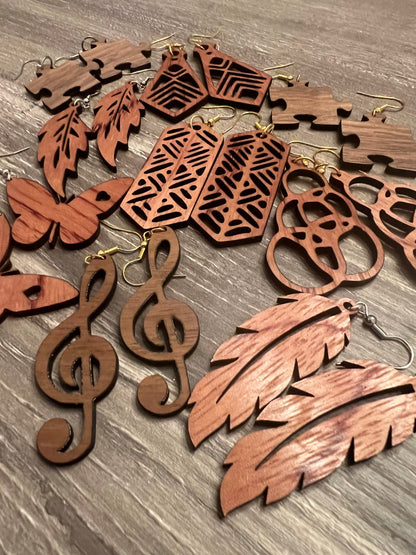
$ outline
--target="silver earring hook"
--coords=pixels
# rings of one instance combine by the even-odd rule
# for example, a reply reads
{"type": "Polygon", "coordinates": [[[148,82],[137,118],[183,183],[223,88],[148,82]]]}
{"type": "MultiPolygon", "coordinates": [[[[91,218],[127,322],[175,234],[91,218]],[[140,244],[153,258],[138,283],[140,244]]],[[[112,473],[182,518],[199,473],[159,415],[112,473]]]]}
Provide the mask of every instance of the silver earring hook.
{"type": "MultiPolygon", "coordinates": [[[[3,178],[7,181],[9,181],[12,177],[10,170],[7,168],[0,168],[0,173],[3,178]]],[[[1,154],[0,157],[1,158],[13,156],[30,149],[30,147],[24,147],[24,148],[11,152],[5,154],[1,154]]]]}
{"type": "Polygon", "coordinates": [[[409,356],[408,361],[405,365],[394,367],[398,370],[404,370],[410,367],[414,359],[414,351],[411,345],[404,339],[398,336],[388,334],[378,325],[376,317],[369,313],[368,307],[365,302],[357,302],[356,305],[350,308],[351,311],[356,311],[358,315],[362,317],[365,325],[371,329],[381,340],[394,341],[401,344],[406,350],[409,356]]]}
{"type": "Polygon", "coordinates": [[[46,55],[42,60],[38,59],[32,59],[24,61],[22,64],[19,73],[11,80],[16,81],[22,75],[25,67],[27,65],[30,63],[37,63],[36,67],[37,69],[41,69],[46,61],[49,60],[51,69],[53,66],[53,60],[50,56],[46,55]]]}

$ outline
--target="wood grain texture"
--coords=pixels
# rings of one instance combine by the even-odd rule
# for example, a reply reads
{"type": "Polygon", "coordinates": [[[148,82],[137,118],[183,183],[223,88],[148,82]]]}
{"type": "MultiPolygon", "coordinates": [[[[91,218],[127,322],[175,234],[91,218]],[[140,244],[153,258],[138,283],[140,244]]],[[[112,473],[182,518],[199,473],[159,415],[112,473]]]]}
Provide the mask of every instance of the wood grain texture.
{"type": "Polygon", "coordinates": [[[270,133],[257,130],[228,136],[208,178],[192,213],[192,219],[203,232],[217,244],[232,244],[261,239],[264,231],[289,153],[290,147],[270,133]]]}
{"type": "Polygon", "coordinates": [[[151,277],[138,288],[123,308],[120,318],[120,334],[127,348],[141,359],[158,364],[173,364],[178,374],[179,390],[178,396],[168,404],[169,390],[167,382],[161,375],[153,375],[146,378],[138,385],[138,403],[150,413],[161,416],[169,416],[182,410],[187,404],[190,394],[190,386],[187,365],[185,360],[195,348],[199,339],[199,323],[195,313],[185,302],[167,298],[164,289],[167,281],[173,274],[179,263],[180,253],[180,245],[174,231],[167,227],[151,234],[147,249],[147,259],[151,277]],[[168,246],[168,254],[166,260],[158,267],[157,258],[162,246],[168,246]],[[137,333],[136,326],[140,313],[145,313],[141,333],[137,333]],[[151,309],[145,310],[151,302],[151,309]],[[138,334],[142,339],[137,339],[138,334]]]}
{"type": "Polygon", "coordinates": [[[223,136],[208,125],[201,123],[183,124],[165,128],[155,145],[152,151],[122,202],[121,208],[141,229],[149,229],[162,225],[170,226],[187,223],[223,143],[223,136]]]}
{"type": "Polygon", "coordinates": [[[375,160],[381,160],[386,162],[386,171],[393,173],[401,173],[416,175],[416,142],[409,127],[395,125],[387,122],[386,114],[380,114],[365,113],[360,121],[341,121],[341,133],[344,139],[357,140],[358,144],[354,146],[344,145],[341,150],[342,159],[344,163],[367,170],[371,169],[375,160]]]}
{"type": "Polygon", "coordinates": [[[349,100],[335,101],[331,88],[320,86],[310,86],[309,81],[295,80],[289,82],[287,87],[277,86],[270,87],[269,94],[271,104],[276,107],[272,109],[272,116],[271,120],[277,129],[284,128],[299,128],[299,120],[305,119],[312,120],[312,127],[318,129],[337,129],[340,121],[340,116],[348,116],[352,110],[352,104],[349,100]]]}
{"type": "Polygon", "coordinates": [[[288,289],[306,293],[327,294],[333,291],[343,283],[355,283],[366,282],[376,277],[384,264],[384,253],[382,245],[376,234],[367,226],[361,222],[351,200],[337,193],[330,185],[324,175],[311,168],[307,168],[295,160],[289,160],[283,177],[280,191],[283,198],[277,209],[275,217],[277,231],[270,242],[266,254],[267,264],[275,278],[288,289]],[[325,284],[319,287],[302,286],[297,280],[297,266],[293,264],[290,273],[282,272],[279,265],[279,247],[283,244],[292,249],[298,249],[306,264],[311,266],[311,272],[316,271],[324,276],[325,284]],[[343,253],[342,240],[349,235],[356,237],[359,233],[373,255],[371,263],[358,272],[348,273],[346,260],[343,253]],[[297,175],[311,179],[311,188],[299,193],[294,193],[291,188],[291,182],[297,175]],[[287,223],[286,218],[291,211],[294,222],[287,223]]]}
{"type": "Polygon", "coordinates": [[[272,79],[270,75],[234,58],[218,49],[214,43],[200,42],[195,47],[193,53],[200,61],[210,99],[218,104],[229,104],[246,110],[259,110],[266,94],[272,79]]]}
{"type": "Polygon", "coordinates": [[[326,372],[294,383],[288,394],[271,402],[260,415],[258,421],[275,424],[272,429],[250,434],[238,442],[226,459],[225,464],[231,466],[222,482],[221,491],[221,507],[225,514],[259,495],[265,494],[267,504],[278,501],[293,491],[297,486],[303,488],[328,476],[350,455],[353,462],[363,461],[378,454],[387,446],[396,446],[413,435],[415,423],[416,380],[391,367],[372,361],[347,361],[344,368],[326,372]],[[356,401],[364,401],[360,406],[356,401]],[[383,393],[390,396],[382,398],[383,393]]]}
{"type": "Polygon", "coordinates": [[[351,200],[358,210],[370,216],[379,234],[383,237],[402,248],[405,256],[412,267],[416,270],[416,189],[400,184],[395,184],[367,174],[352,174],[342,171],[338,174],[334,172],[331,176],[331,182],[337,189],[341,187],[342,192],[351,200]],[[375,194],[374,202],[361,200],[354,194],[360,184],[364,186],[369,186],[375,194]]]}
{"type": "Polygon", "coordinates": [[[80,288],[79,308],[70,316],[49,333],[40,346],[36,355],[35,374],[37,385],[43,393],[61,405],[74,405],[83,409],[83,426],[82,437],[75,447],[71,447],[73,436],[72,427],[68,421],[62,418],[53,418],[43,424],[37,436],[37,447],[43,458],[54,464],[68,464],[76,462],[87,455],[94,447],[96,431],[96,401],[108,394],[113,387],[117,378],[118,362],[117,354],[109,341],[102,337],[91,334],[91,323],[113,296],[117,281],[117,273],[115,265],[110,256],[97,257],[91,259],[82,276],[80,288]],[[53,364],[60,353],[58,377],[53,377],[53,364]],[[96,279],[102,280],[98,290],[93,288],[96,279]]]}
{"type": "MultiPolygon", "coordinates": [[[[363,464],[340,468],[328,478],[265,509],[260,502],[251,502],[221,521],[217,509],[223,461],[237,440],[254,429],[250,421],[229,435],[221,430],[194,452],[186,435],[187,411],[163,421],[137,410],[137,383],[155,371],[152,363],[140,361],[120,344],[119,316],[133,289],[120,280],[110,306],[93,322],[93,332],[110,340],[119,355],[119,377],[113,392],[98,404],[99,432],[94,450],[80,463],[67,467],[51,467],[37,454],[35,438],[44,421],[59,416],[70,420],[78,438],[77,410],[55,406],[36,387],[32,367],[38,346],[50,331],[73,312],[69,309],[27,318],[8,318],[0,326],[0,483],[0,549],[8,553],[52,553],[80,555],[179,553],[206,555],[216,551],[229,555],[317,553],[327,555],[366,554],[413,555],[416,541],[415,514],[416,443],[413,438],[363,464]]],[[[180,3],[141,0],[140,4],[122,0],[116,5],[108,0],[64,3],[53,0],[44,3],[36,1],[3,3],[0,41],[0,154],[28,145],[32,150],[1,161],[17,175],[45,183],[36,161],[37,133],[50,117],[39,101],[27,94],[23,86],[31,73],[29,66],[17,82],[11,81],[23,59],[76,52],[83,36],[127,37],[134,45],[174,32],[183,43],[192,32],[211,33],[221,26],[227,51],[257,68],[296,60],[301,74],[332,88],[334,97],[355,99],[351,118],[358,121],[369,108],[368,99],[354,94],[359,90],[392,94],[406,101],[405,111],[388,115],[390,123],[416,128],[414,32],[416,14],[413,1],[369,0],[318,0],[312,4],[299,0],[270,2],[261,0],[254,4],[235,0],[184,0],[180,3]]],[[[235,326],[273,305],[284,290],[270,279],[263,260],[275,227],[271,217],[261,242],[218,249],[190,226],[177,231],[182,251],[180,271],[187,279],[174,279],[166,286],[166,294],[189,304],[197,312],[202,334],[197,348],[187,361],[192,388],[206,374],[215,349],[235,333],[235,326]]],[[[387,244],[384,268],[373,282],[353,288],[342,287],[330,297],[367,300],[382,325],[412,342],[416,325],[416,292],[414,275],[398,248],[387,244]]],[[[84,267],[84,256],[116,244],[127,245],[125,238],[103,227],[95,244],[81,251],[41,248],[34,253],[16,248],[12,260],[22,272],[59,275],[77,286],[84,267]]],[[[140,134],[130,136],[129,149],[117,155],[120,176],[137,175],[167,123],[150,111],[142,121],[140,134]]],[[[350,342],[341,359],[372,359],[394,364],[406,358],[399,344],[377,340],[354,319],[350,342]]],[[[67,193],[76,195],[111,177],[92,141],[88,159],[79,161],[79,178],[67,181],[67,193]]],[[[301,122],[299,130],[275,133],[285,142],[298,138],[319,144],[338,145],[336,133],[310,129],[310,123],[301,122]]],[[[369,257],[365,249],[347,242],[345,250],[351,268],[369,257]]],[[[4,187],[0,187],[0,209],[12,219],[4,187]]],[[[177,392],[175,375],[163,371],[173,395],[177,392]]],[[[247,131],[250,121],[247,116],[230,133],[247,131]]],[[[123,226],[129,222],[117,212],[108,221],[123,226]]],[[[119,270],[134,255],[114,258],[119,270]]],[[[265,123],[270,117],[270,109],[265,102],[260,112],[265,123]]],[[[152,52],[152,67],[159,67],[161,52],[152,52]]],[[[299,264],[299,273],[312,284],[308,271],[299,264]]],[[[139,282],[147,279],[144,265],[137,275],[139,282]]],[[[384,176],[384,165],[372,168],[377,176],[384,176]]],[[[190,57],[190,64],[200,76],[199,64],[190,57]]],[[[115,88],[116,84],[103,85],[103,95],[115,88]]],[[[85,121],[91,128],[92,116],[85,111],[85,121]]],[[[394,183],[415,183],[398,176],[394,183]]],[[[311,153],[299,146],[294,152],[311,153]]],[[[217,126],[225,130],[227,121],[217,126]]],[[[293,264],[289,255],[282,258],[293,264]]]]}
{"type": "Polygon", "coordinates": [[[198,109],[208,98],[208,94],[206,89],[190,65],[187,60],[187,54],[183,47],[172,45],[169,50],[163,53],[163,60],[161,65],[154,77],[146,87],[141,96],[141,100],[146,106],[164,117],[176,122],[198,109]]]}
{"type": "Polygon", "coordinates": [[[301,294],[279,298],[277,305],[257,314],[237,328],[236,334],[221,345],[215,353],[211,363],[220,366],[207,374],[195,387],[189,402],[193,406],[188,422],[188,429],[192,443],[195,447],[227,422],[230,431],[246,421],[257,409],[261,409],[285,390],[290,383],[295,373],[303,378],[316,371],[324,361],[336,357],[349,340],[351,311],[347,308],[355,304],[346,298],[335,302],[319,295],[301,294]]]}
{"type": "Polygon", "coordinates": [[[57,203],[50,193],[38,183],[29,179],[13,178],[7,184],[7,195],[10,206],[17,217],[13,224],[12,231],[12,238],[15,243],[26,248],[37,248],[47,240],[50,246],[54,246],[59,238],[62,245],[68,248],[81,248],[91,243],[98,236],[100,229],[100,221],[113,212],[133,181],[131,178],[124,178],[112,179],[92,187],[67,203],[57,203]]]}

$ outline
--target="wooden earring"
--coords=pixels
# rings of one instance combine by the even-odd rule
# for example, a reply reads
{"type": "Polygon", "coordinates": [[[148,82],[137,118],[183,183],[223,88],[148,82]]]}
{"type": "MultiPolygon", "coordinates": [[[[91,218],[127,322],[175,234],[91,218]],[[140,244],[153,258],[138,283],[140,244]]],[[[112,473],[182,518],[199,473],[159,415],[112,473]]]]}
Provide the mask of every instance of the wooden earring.
{"type": "MultiPolygon", "coordinates": [[[[124,68],[134,71],[150,66],[149,57],[151,53],[151,43],[140,43],[137,47],[125,39],[107,42],[106,39],[93,39],[89,44],[90,48],[86,49],[87,39],[82,41],[82,51],[76,55],[72,56],[60,65],[56,65],[59,60],[66,59],[62,57],[54,62],[48,55],[43,61],[38,63],[36,71],[37,77],[25,85],[26,89],[37,98],[41,98],[45,107],[54,113],[58,112],[69,105],[72,97],[79,96],[92,93],[101,87],[102,82],[108,82],[120,77],[124,68]],[[76,62],[73,58],[77,58],[76,62]]],[[[21,75],[25,62],[18,77],[21,75]]]]}
{"type": "Polygon", "coordinates": [[[214,130],[212,125],[221,118],[218,116],[206,122],[201,118],[202,122],[194,122],[195,115],[189,124],[181,124],[171,127],[165,128],[122,203],[121,208],[141,229],[150,229],[156,226],[170,226],[184,224],[190,219],[192,211],[195,205],[211,169],[223,144],[223,136],[214,130]]]}
{"type": "Polygon", "coordinates": [[[90,326],[91,321],[101,311],[113,295],[117,280],[116,268],[110,256],[104,255],[90,256],[91,261],[85,271],[81,281],[79,309],[54,329],[43,341],[36,356],[35,375],[37,384],[44,394],[61,405],[82,407],[83,413],[83,431],[79,444],[69,450],[73,437],[72,428],[68,421],[62,418],[54,418],[46,422],[39,431],[37,438],[37,448],[42,457],[53,464],[67,464],[76,462],[84,457],[93,449],[95,441],[95,403],[109,393],[117,381],[118,357],[110,343],[102,337],[91,335],[90,326]],[[53,378],[53,362],[62,351],[59,363],[59,379],[53,378]],[[99,289],[91,296],[92,286],[99,278],[103,280],[99,289]]]}
{"type": "Polygon", "coordinates": [[[141,83],[134,81],[128,81],[123,85],[104,96],[96,105],[94,109],[94,118],[92,126],[92,130],[96,137],[97,147],[99,152],[103,159],[112,169],[116,168],[115,154],[119,146],[127,146],[129,134],[131,129],[138,131],[142,117],[145,111],[144,105],[137,98],[135,94],[135,90],[141,90],[141,83]]]}
{"type": "Polygon", "coordinates": [[[99,233],[101,220],[110,215],[117,207],[122,198],[132,184],[133,178],[124,178],[112,179],[92,187],[68,202],[62,202],[57,204],[53,196],[37,182],[23,178],[15,178],[7,175],[7,195],[10,206],[17,217],[13,225],[12,232],[13,241],[19,246],[27,248],[36,248],[41,246],[47,239],[51,247],[55,245],[58,238],[63,246],[69,248],[81,248],[92,242],[99,233]]]}
{"type": "Polygon", "coordinates": [[[401,248],[410,265],[416,270],[416,190],[405,185],[390,183],[378,177],[365,174],[350,174],[343,171],[331,174],[331,184],[336,190],[340,188],[342,192],[354,205],[357,209],[370,217],[380,235],[401,248]],[[358,199],[354,192],[360,185],[368,186],[377,193],[374,203],[367,202],[358,199]]]}
{"type": "Polygon", "coordinates": [[[207,91],[187,61],[187,54],[181,44],[170,44],[167,51],[162,54],[162,65],[154,77],[149,83],[141,96],[141,100],[145,106],[161,115],[174,121],[182,119],[205,103],[208,97],[207,91]]]}
{"type": "Polygon", "coordinates": [[[341,156],[344,163],[362,168],[367,171],[373,166],[374,161],[380,160],[386,163],[386,171],[393,173],[401,172],[411,175],[416,174],[416,144],[410,128],[386,123],[385,111],[401,111],[405,104],[397,98],[379,95],[369,95],[365,93],[357,93],[374,98],[382,98],[397,101],[401,106],[386,104],[375,109],[370,113],[364,114],[361,121],[342,121],[340,130],[344,139],[354,139],[359,142],[356,146],[344,145],[341,150],[341,156]]]}
{"type": "Polygon", "coordinates": [[[92,137],[92,131],[79,117],[83,109],[89,108],[90,95],[84,99],[78,98],[68,107],[51,118],[42,128],[39,133],[38,161],[43,168],[45,177],[50,187],[61,199],[65,199],[65,182],[67,175],[76,176],[79,156],[86,156],[88,152],[88,142],[92,137]]]}
{"type": "Polygon", "coordinates": [[[350,101],[346,100],[339,102],[334,99],[332,91],[329,87],[309,87],[309,81],[301,81],[299,75],[295,80],[293,76],[277,75],[277,78],[286,82],[288,86],[286,88],[278,86],[271,86],[269,90],[269,95],[272,106],[272,121],[276,128],[289,128],[294,129],[299,127],[299,120],[312,120],[311,127],[318,129],[337,129],[342,116],[349,116],[352,110],[352,105],[350,101]]]}
{"type": "Polygon", "coordinates": [[[209,96],[212,101],[230,104],[239,108],[259,111],[271,82],[271,76],[264,71],[258,70],[253,67],[219,51],[217,44],[195,39],[191,42],[195,44],[193,55],[200,60],[209,96]]]}
{"type": "MultiPolygon", "coordinates": [[[[282,179],[281,190],[284,200],[279,204],[275,216],[277,231],[271,240],[267,250],[266,261],[272,273],[279,283],[291,290],[305,293],[328,294],[343,284],[365,282],[374,278],[382,268],[384,261],[384,251],[380,241],[370,228],[364,225],[360,220],[352,202],[331,187],[323,174],[315,169],[303,165],[301,156],[288,161],[287,168],[282,179]],[[282,245],[296,248],[312,269],[325,278],[325,285],[318,287],[302,287],[292,278],[287,277],[280,268],[276,259],[276,249],[282,245]],[[352,274],[347,273],[347,263],[342,252],[341,241],[348,233],[360,233],[374,256],[371,267],[363,271],[352,274]],[[290,187],[290,181],[300,175],[313,180],[315,187],[300,193],[293,192],[290,187]],[[295,222],[288,224],[285,218],[290,215],[294,216],[295,222]],[[313,210],[320,215],[317,217],[311,217],[313,210]]],[[[333,175],[339,173],[335,167],[333,175]]]]}
{"type": "Polygon", "coordinates": [[[192,220],[215,243],[223,245],[261,239],[264,231],[289,153],[290,147],[272,134],[273,126],[263,127],[258,123],[255,130],[232,135],[227,138],[219,155],[213,166],[199,198],[192,213],[192,220]]]}
{"type": "Polygon", "coordinates": [[[173,230],[169,228],[156,228],[150,232],[145,232],[143,245],[139,255],[139,261],[148,243],[148,262],[151,276],[145,284],[136,284],[128,280],[125,275],[126,265],[123,275],[129,284],[140,286],[123,308],[120,319],[120,330],[123,341],[128,349],[141,359],[155,363],[173,363],[177,371],[179,379],[179,394],[173,402],[167,403],[169,392],[168,385],[162,376],[158,375],[149,376],[140,383],[138,390],[138,402],[146,410],[159,416],[167,416],[177,413],[186,406],[190,393],[190,388],[185,358],[196,347],[199,337],[199,325],[197,316],[191,308],[183,302],[166,298],[164,291],[164,285],[174,272],[179,262],[180,251],[179,242],[173,230]],[[136,322],[153,300],[155,304],[145,313],[142,331],[143,341],[139,342],[136,337],[136,322]],[[169,251],[167,258],[161,266],[157,266],[157,254],[163,244],[167,244],[169,251]]]}
{"type": "Polygon", "coordinates": [[[12,247],[10,225],[5,215],[0,213],[0,321],[8,315],[23,316],[56,309],[75,303],[78,298],[78,291],[63,279],[33,274],[22,274],[12,269],[9,258],[12,247]]]}

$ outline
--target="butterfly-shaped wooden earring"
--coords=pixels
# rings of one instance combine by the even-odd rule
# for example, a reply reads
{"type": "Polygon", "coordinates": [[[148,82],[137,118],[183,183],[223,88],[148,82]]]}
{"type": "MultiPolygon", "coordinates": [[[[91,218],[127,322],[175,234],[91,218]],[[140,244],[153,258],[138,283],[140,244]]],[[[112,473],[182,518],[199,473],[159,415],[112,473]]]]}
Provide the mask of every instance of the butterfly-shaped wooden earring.
{"type": "Polygon", "coordinates": [[[343,121],[340,128],[343,138],[347,140],[351,138],[357,142],[354,146],[344,145],[341,151],[342,160],[347,164],[355,166],[368,171],[376,160],[381,160],[387,163],[386,171],[393,173],[401,172],[412,175],[416,174],[416,142],[412,135],[411,129],[407,127],[386,123],[385,111],[401,111],[404,106],[404,102],[394,97],[379,95],[373,95],[359,92],[360,95],[396,101],[399,105],[386,104],[376,108],[370,113],[364,114],[361,121],[343,121]]]}
{"type": "Polygon", "coordinates": [[[19,316],[33,314],[56,309],[76,302],[78,295],[78,291],[63,279],[35,274],[21,274],[12,269],[9,257],[12,247],[10,226],[5,215],[0,213],[0,321],[9,314],[19,316]]]}
{"type": "Polygon", "coordinates": [[[18,245],[25,248],[37,248],[47,240],[52,248],[56,244],[58,237],[63,246],[69,248],[80,248],[89,244],[97,237],[100,227],[100,219],[104,219],[114,211],[132,183],[133,178],[122,178],[112,179],[92,187],[68,202],[57,202],[51,193],[38,183],[29,179],[12,177],[8,171],[5,175],[7,186],[7,196],[11,208],[17,217],[12,228],[12,239],[18,245]]]}

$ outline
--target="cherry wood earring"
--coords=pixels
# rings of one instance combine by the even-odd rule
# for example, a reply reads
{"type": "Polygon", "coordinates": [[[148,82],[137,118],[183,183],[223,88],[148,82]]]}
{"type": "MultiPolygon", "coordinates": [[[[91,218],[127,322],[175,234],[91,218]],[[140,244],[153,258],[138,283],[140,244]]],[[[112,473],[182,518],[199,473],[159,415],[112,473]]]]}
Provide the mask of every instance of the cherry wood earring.
{"type": "Polygon", "coordinates": [[[37,436],[37,445],[39,453],[48,461],[55,464],[67,464],[76,462],[87,455],[94,448],[95,438],[95,423],[96,413],[95,403],[110,392],[116,381],[118,365],[117,354],[109,342],[101,337],[90,334],[90,321],[100,312],[113,295],[117,280],[116,268],[110,256],[102,256],[92,257],[91,263],[87,266],[81,281],[79,309],[52,331],[42,343],[36,356],[35,371],[36,382],[43,393],[61,405],[82,407],[83,413],[83,430],[79,444],[69,450],[73,436],[72,428],[66,419],[54,418],[44,423],[37,436]],[[53,362],[62,351],[59,363],[58,379],[53,377],[53,362]],[[98,291],[91,297],[92,286],[101,277],[103,281],[98,291]]]}
{"type": "Polygon", "coordinates": [[[210,99],[214,101],[229,104],[241,108],[252,110],[259,110],[269,87],[272,79],[268,74],[219,51],[216,45],[212,43],[197,41],[193,53],[201,62],[203,72],[210,99]]]}
{"type": "Polygon", "coordinates": [[[179,379],[179,394],[175,400],[168,403],[169,390],[166,382],[162,376],[158,375],[149,376],[140,383],[138,390],[138,402],[145,410],[160,416],[167,416],[177,413],[186,406],[190,393],[190,388],[185,358],[196,347],[199,337],[199,323],[195,312],[186,304],[177,300],[166,298],[163,285],[171,277],[179,263],[180,249],[178,240],[173,230],[168,227],[152,233],[148,248],[148,261],[151,277],[147,282],[139,287],[123,308],[120,319],[120,330],[122,338],[128,349],[141,359],[155,363],[173,363],[177,371],[179,379]],[[145,314],[142,332],[143,340],[139,342],[136,337],[136,322],[151,301],[155,302],[145,314]],[[156,261],[159,249],[163,244],[167,244],[169,251],[167,258],[159,268],[156,261]]]}
{"type": "Polygon", "coordinates": [[[20,274],[17,270],[12,270],[9,258],[12,247],[10,225],[5,215],[1,213],[0,218],[0,321],[9,314],[20,316],[28,315],[56,309],[76,302],[78,298],[78,291],[63,279],[34,274],[20,274]]]}
{"type": "Polygon", "coordinates": [[[240,133],[228,137],[213,167],[192,213],[192,221],[217,244],[231,244],[259,239],[262,237],[289,153],[290,147],[262,128],[257,130],[240,133]]]}
{"type": "Polygon", "coordinates": [[[198,122],[192,124],[182,124],[166,128],[161,135],[122,203],[121,208],[141,229],[150,229],[156,226],[168,226],[184,224],[189,220],[193,209],[223,143],[223,137],[207,124],[198,122]]]}
{"type": "Polygon", "coordinates": [[[297,161],[289,160],[287,167],[282,179],[281,189],[284,199],[278,206],[275,217],[277,230],[268,247],[266,257],[268,266],[276,279],[288,289],[305,293],[328,294],[342,284],[366,282],[378,274],[384,264],[384,251],[380,241],[372,231],[360,221],[352,202],[332,189],[323,174],[311,168],[307,168],[297,161]],[[326,284],[315,287],[302,287],[295,280],[284,275],[276,259],[276,249],[282,245],[288,245],[299,249],[312,270],[325,277],[326,284]],[[347,273],[347,263],[344,257],[340,243],[345,236],[353,232],[360,232],[372,252],[373,260],[371,267],[366,270],[352,274],[347,273]],[[310,177],[317,186],[300,193],[294,193],[290,187],[290,180],[298,176],[310,177]],[[297,220],[295,225],[289,225],[285,221],[286,215],[293,211],[297,220]],[[312,219],[308,217],[313,208],[320,216],[312,219]]]}

